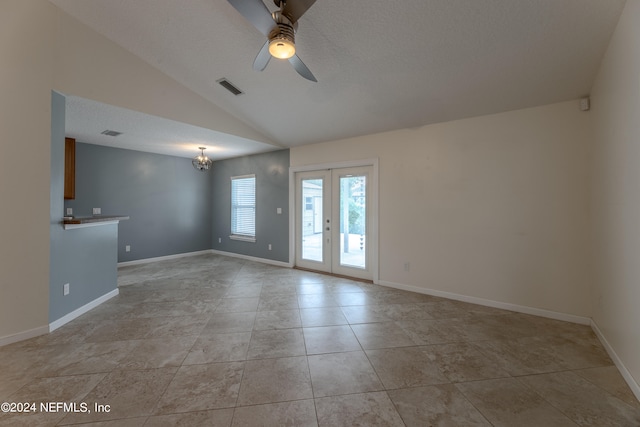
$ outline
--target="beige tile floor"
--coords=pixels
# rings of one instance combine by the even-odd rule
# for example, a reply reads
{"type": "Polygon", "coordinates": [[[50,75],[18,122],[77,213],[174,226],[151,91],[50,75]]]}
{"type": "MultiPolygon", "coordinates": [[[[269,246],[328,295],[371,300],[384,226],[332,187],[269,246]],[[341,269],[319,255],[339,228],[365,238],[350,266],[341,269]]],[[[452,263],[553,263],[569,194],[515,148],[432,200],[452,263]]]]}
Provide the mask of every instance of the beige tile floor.
{"type": "Polygon", "coordinates": [[[120,268],[120,295],[48,335],[0,348],[0,402],[76,402],[80,412],[0,413],[0,426],[92,425],[97,426],[503,426],[640,426],[640,406],[589,327],[381,287],[370,284],[214,255],[204,255],[157,263],[120,268]],[[109,411],[96,412],[94,404],[109,405],[109,411]],[[91,412],[81,412],[83,402],[91,412]]]}

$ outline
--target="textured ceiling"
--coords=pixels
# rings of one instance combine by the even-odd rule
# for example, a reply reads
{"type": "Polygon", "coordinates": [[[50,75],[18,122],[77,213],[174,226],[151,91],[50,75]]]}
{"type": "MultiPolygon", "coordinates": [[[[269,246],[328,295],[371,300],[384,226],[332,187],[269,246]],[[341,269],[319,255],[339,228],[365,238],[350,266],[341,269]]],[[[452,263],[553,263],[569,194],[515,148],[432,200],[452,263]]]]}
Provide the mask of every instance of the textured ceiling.
{"type": "MultiPolygon", "coordinates": [[[[297,52],[319,81],[315,84],[301,78],[286,61],[272,60],[264,72],[253,71],[251,62],[266,40],[225,0],[50,0],[63,10],[283,146],[293,146],[428,124],[564,101],[588,95],[601,60],[624,4],[622,0],[318,0],[300,20],[296,40],[297,52]],[[224,76],[246,93],[235,98],[215,82],[224,76]]],[[[271,0],[265,0],[270,10],[275,8],[271,0]]]]}

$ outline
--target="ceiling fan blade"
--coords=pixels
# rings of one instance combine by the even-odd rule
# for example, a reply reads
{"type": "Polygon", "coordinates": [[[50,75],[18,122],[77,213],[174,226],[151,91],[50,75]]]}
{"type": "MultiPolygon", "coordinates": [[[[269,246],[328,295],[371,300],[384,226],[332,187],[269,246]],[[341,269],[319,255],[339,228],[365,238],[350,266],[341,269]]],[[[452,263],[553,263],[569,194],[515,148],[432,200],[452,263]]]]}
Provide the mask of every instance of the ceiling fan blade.
{"type": "Polygon", "coordinates": [[[271,14],[265,5],[261,0],[227,0],[240,14],[258,29],[261,33],[267,37],[272,30],[276,25],[271,14]]]}
{"type": "Polygon", "coordinates": [[[263,71],[266,67],[270,61],[271,55],[269,51],[269,40],[263,46],[257,55],[254,61],[253,65],[253,69],[257,71],[263,71]]]}
{"type": "Polygon", "coordinates": [[[296,54],[289,59],[289,61],[294,68],[301,76],[310,81],[317,82],[317,80],[308,68],[296,54]]]}
{"type": "Polygon", "coordinates": [[[297,22],[304,13],[314,4],[316,0],[288,0],[285,5],[284,12],[283,10],[284,15],[288,17],[291,21],[293,23],[297,22]]]}

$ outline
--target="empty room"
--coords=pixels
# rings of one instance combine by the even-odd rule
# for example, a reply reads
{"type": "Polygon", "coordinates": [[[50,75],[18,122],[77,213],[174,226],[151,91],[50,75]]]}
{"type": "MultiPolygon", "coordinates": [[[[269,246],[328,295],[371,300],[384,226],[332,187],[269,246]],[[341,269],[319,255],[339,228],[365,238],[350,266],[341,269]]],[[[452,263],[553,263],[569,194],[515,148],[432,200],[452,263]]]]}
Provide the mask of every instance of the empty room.
{"type": "Polygon", "coordinates": [[[0,426],[199,426],[640,426],[640,267],[635,254],[640,253],[640,141],[640,0],[185,0],[5,0],[0,3],[0,109],[0,191],[3,201],[0,248],[0,426]]]}

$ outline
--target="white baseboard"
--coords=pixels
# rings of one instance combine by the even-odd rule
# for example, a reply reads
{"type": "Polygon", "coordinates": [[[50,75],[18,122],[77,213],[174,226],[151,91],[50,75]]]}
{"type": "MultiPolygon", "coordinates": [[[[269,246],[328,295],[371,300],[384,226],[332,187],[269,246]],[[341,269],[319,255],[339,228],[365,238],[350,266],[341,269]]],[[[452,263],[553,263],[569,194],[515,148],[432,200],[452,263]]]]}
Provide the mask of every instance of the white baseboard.
{"type": "Polygon", "coordinates": [[[163,261],[176,259],[193,256],[212,253],[208,248],[207,250],[198,251],[171,255],[158,257],[148,258],[138,260],[122,262],[118,262],[118,267],[128,266],[135,265],[144,264],[163,261]]]}
{"type": "Polygon", "coordinates": [[[292,268],[293,264],[286,262],[278,261],[262,258],[254,257],[246,255],[229,252],[221,251],[212,249],[210,252],[211,253],[231,257],[238,258],[261,263],[277,266],[288,268],[292,268]]]}
{"type": "Polygon", "coordinates": [[[78,317],[103,303],[119,294],[119,290],[117,288],[112,291],[90,302],[68,314],[53,322],[49,324],[48,332],[52,332],[62,326],[78,317]]]}
{"type": "Polygon", "coordinates": [[[638,384],[632,375],[625,366],[613,348],[607,340],[602,332],[597,325],[592,319],[591,326],[595,333],[598,338],[611,358],[626,382],[638,400],[640,401],[640,384],[638,384]]]}
{"type": "Polygon", "coordinates": [[[558,312],[537,308],[496,301],[475,297],[468,296],[442,291],[385,281],[379,281],[380,285],[413,292],[455,300],[496,308],[527,314],[585,325],[591,325],[591,318],[574,315],[558,312]]]}
{"type": "Polygon", "coordinates": [[[45,325],[25,331],[3,337],[0,337],[0,347],[17,342],[25,340],[49,333],[49,326],[45,325]]]}

